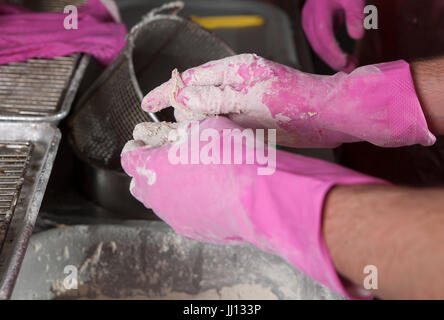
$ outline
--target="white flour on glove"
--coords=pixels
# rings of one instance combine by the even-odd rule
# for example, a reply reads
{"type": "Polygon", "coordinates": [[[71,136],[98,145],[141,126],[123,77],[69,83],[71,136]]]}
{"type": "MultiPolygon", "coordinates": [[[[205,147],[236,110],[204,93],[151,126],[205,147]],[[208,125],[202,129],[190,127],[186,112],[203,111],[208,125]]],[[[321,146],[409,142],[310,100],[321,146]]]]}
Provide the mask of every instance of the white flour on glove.
{"type": "Polygon", "coordinates": [[[179,103],[177,100],[177,96],[179,92],[179,90],[185,87],[185,85],[177,69],[172,70],[171,85],[171,89],[169,93],[169,100],[171,105],[175,110],[175,117],[177,121],[184,121],[199,120],[206,119],[207,115],[198,114],[193,112],[190,108],[187,108],[179,103]]]}
{"type": "Polygon", "coordinates": [[[182,138],[186,138],[186,130],[190,123],[188,122],[175,123],[167,122],[147,122],[136,125],[133,135],[134,140],[127,142],[123,149],[122,153],[129,152],[142,147],[148,147],[150,148],[159,147],[176,142],[179,142],[182,138]]]}

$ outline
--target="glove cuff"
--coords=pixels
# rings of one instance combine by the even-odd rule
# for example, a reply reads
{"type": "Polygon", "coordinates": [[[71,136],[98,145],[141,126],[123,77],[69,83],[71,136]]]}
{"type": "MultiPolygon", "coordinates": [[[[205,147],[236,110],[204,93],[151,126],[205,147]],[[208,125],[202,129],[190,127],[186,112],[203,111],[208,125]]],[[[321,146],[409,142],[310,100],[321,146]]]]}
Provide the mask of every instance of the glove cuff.
{"type": "Polygon", "coordinates": [[[335,99],[335,106],[339,106],[343,110],[340,123],[336,124],[337,130],[345,132],[353,137],[352,141],[368,141],[378,146],[385,147],[397,147],[418,144],[429,146],[435,143],[436,137],[429,131],[424,114],[415,90],[409,64],[402,60],[392,62],[360,67],[348,75],[339,73],[331,78],[338,81],[341,93],[335,99]]]}
{"type": "Polygon", "coordinates": [[[337,185],[368,184],[388,184],[385,181],[355,172],[332,163],[278,151],[276,163],[277,167],[275,173],[269,176],[258,176],[255,185],[254,201],[250,199],[249,204],[253,203],[254,207],[249,207],[246,211],[250,213],[249,219],[254,227],[252,234],[247,234],[245,238],[263,250],[277,253],[313,279],[345,297],[352,299],[363,299],[372,298],[371,294],[358,292],[360,288],[351,286],[341,279],[334,267],[322,234],[322,227],[324,203],[326,197],[331,188],[337,185]]]}

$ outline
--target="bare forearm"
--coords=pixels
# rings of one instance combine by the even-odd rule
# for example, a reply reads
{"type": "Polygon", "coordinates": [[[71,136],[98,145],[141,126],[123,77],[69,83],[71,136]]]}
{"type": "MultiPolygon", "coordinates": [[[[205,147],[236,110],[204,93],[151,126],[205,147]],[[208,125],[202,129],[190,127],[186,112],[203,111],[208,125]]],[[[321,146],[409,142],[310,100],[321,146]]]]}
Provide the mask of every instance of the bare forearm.
{"type": "Polygon", "coordinates": [[[436,58],[418,61],[411,63],[411,70],[417,94],[430,129],[436,135],[444,135],[444,57],[436,58]]]}
{"type": "Polygon", "coordinates": [[[444,298],[444,253],[443,249],[444,239],[444,189],[432,189],[420,190],[388,186],[369,186],[338,186],[331,191],[327,198],[324,212],[323,233],[334,264],[339,273],[357,285],[362,285],[366,276],[363,272],[365,265],[375,265],[378,270],[378,289],[373,291],[377,297],[390,299],[444,298]]]}

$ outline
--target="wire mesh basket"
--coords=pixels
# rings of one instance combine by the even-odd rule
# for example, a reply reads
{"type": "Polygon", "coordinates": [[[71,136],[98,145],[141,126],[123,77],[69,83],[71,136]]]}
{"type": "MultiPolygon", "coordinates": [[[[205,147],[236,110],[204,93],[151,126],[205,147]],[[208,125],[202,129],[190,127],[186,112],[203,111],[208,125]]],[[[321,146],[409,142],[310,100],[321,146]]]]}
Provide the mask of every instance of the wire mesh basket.
{"type": "Polygon", "coordinates": [[[100,167],[115,170],[120,170],[120,153],[125,143],[132,138],[132,132],[137,123],[162,120],[173,120],[172,111],[168,110],[155,114],[146,113],[140,107],[143,95],[170,78],[172,69],[177,68],[181,71],[204,63],[208,61],[223,58],[234,54],[231,48],[211,33],[193,22],[180,17],[176,14],[183,6],[183,2],[172,2],[152,11],[145,16],[140,23],[133,27],[127,39],[128,43],[126,47],[115,61],[96,81],[90,89],[80,100],[75,113],[70,122],[71,130],[71,142],[78,155],[83,159],[100,167]],[[173,11],[165,13],[166,9],[173,11]]]}

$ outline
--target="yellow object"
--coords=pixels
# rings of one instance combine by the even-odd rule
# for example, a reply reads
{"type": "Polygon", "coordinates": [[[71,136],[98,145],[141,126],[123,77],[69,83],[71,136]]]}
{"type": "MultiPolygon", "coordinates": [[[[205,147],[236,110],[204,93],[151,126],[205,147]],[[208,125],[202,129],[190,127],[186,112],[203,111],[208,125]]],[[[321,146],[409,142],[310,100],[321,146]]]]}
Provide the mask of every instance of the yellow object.
{"type": "Polygon", "coordinates": [[[262,26],[265,21],[263,17],[254,15],[240,15],[236,16],[209,16],[205,17],[191,16],[191,20],[199,24],[207,29],[230,28],[234,28],[253,27],[262,26]]]}

